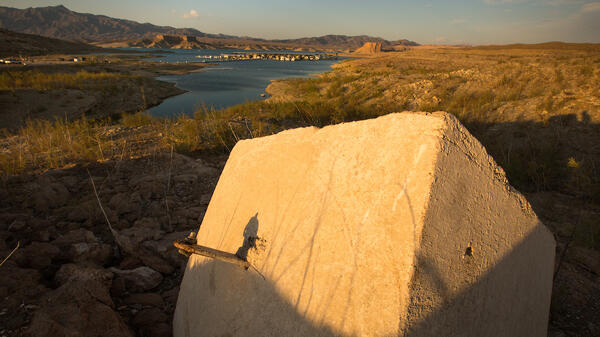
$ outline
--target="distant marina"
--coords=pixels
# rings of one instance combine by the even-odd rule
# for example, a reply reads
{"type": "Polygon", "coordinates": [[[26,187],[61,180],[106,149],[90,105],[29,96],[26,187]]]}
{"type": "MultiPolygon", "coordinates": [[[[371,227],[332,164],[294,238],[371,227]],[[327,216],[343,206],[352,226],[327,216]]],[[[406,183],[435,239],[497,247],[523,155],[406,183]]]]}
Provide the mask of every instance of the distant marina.
{"type": "Polygon", "coordinates": [[[195,57],[208,60],[225,61],[233,61],[256,60],[269,60],[293,62],[298,61],[308,61],[331,60],[337,60],[338,56],[334,54],[301,54],[293,53],[295,54],[287,53],[251,53],[237,52],[239,53],[215,55],[199,55],[195,57]]]}

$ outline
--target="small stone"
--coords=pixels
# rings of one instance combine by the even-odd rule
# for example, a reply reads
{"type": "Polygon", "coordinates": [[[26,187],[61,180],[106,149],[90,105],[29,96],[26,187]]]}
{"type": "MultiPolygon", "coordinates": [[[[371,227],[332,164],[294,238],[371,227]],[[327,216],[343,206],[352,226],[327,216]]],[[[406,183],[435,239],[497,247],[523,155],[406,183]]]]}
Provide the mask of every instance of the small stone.
{"type": "Polygon", "coordinates": [[[125,281],[122,277],[118,276],[114,278],[110,289],[110,293],[113,298],[121,298],[125,295],[127,291],[125,281]]]}
{"type": "Polygon", "coordinates": [[[31,257],[28,261],[28,264],[30,268],[41,270],[46,268],[52,264],[52,260],[50,257],[44,256],[33,256],[35,257],[31,257]]]}
{"type": "Polygon", "coordinates": [[[98,240],[94,234],[94,233],[88,230],[79,228],[81,229],[75,229],[70,231],[54,240],[52,243],[58,246],[62,246],[69,245],[77,243],[85,242],[90,243],[98,243],[98,240]]]}
{"type": "MultiPolygon", "coordinates": [[[[112,224],[114,224],[118,222],[119,220],[119,218],[116,212],[109,208],[105,208],[106,215],[111,223],[112,224]]],[[[103,214],[100,222],[104,223],[105,219],[103,214]]]]}
{"type": "Polygon", "coordinates": [[[174,183],[177,184],[193,185],[197,182],[198,178],[198,176],[194,174],[181,174],[183,175],[178,175],[174,177],[173,178],[174,183]]]}
{"type": "Polygon", "coordinates": [[[172,327],[169,324],[165,323],[161,323],[150,326],[144,327],[140,331],[143,336],[150,337],[169,337],[173,335],[172,327]]]}
{"type": "Polygon", "coordinates": [[[60,183],[52,183],[48,185],[42,185],[41,190],[37,192],[35,192],[32,196],[33,205],[36,211],[41,212],[47,211],[50,208],[57,208],[66,204],[70,198],[70,193],[64,185],[60,183]]]}
{"type": "Polygon", "coordinates": [[[195,220],[199,217],[204,215],[206,208],[204,207],[191,207],[187,209],[187,213],[186,216],[191,219],[195,220]]]}
{"type": "Polygon", "coordinates": [[[48,200],[43,193],[39,192],[38,192],[34,194],[33,194],[31,199],[34,209],[38,212],[44,212],[49,210],[50,206],[49,207],[49,202],[48,200]]]}
{"type": "Polygon", "coordinates": [[[22,262],[31,267],[38,270],[43,269],[51,265],[52,259],[56,257],[60,252],[59,248],[49,243],[41,242],[34,242],[24,248],[22,253],[23,253],[25,258],[22,262]]]}
{"type": "Polygon", "coordinates": [[[120,230],[123,229],[129,228],[132,225],[125,219],[118,219],[120,220],[113,225],[115,228],[120,230]]]}
{"type": "Polygon", "coordinates": [[[138,204],[144,199],[140,196],[142,195],[138,192],[136,191],[132,193],[131,192],[130,198],[130,202],[137,204],[138,204]]]}
{"type": "Polygon", "coordinates": [[[8,229],[11,232],[20,232],[26,229],[28,226],[26,222],[20,220],[16,220],[12,222],[8,229]]]}
{"type": "Polygon", "coordinates": [[[138,212],[128,212],[130,213],[125,213],[125,219],[130,222],[133,223],[140,218],[138,212]]]}
{"type": "Polygon", "coordinates": [[[90,217],[89,212],[81,207],[76,207],[71,210],[67,216],[67,219],[70,221],[79,222],[84,221],[90,217]]]}
{"type": "Polygon", "coordinates": [[[593,274],[600,275],[600,252],[591,249],[587,249],[582,247],[574,246],[575,247],[570,247],[566,256],[568,261],[572,262],[574,264],[582,266],[587,270],[591,271],[593,274]]]}
{"type": "Polygon", "coordinates": [[[164,300],[167,305],[174,305],[176,304],[180,288],[178,285],[173,288],[163,292],[162,296],[164,300]]]}
{"type": "Polygon", "coordinates": [[[166,210],[164,201],[152,201],[149,206],[148,209],[147,214],[152,217],[157,218],[158,218],[165,215],[166,214],[166,210]]]}
{"type": "Polygon", "coordinates": [[[50,241],[50,236],[51,238],[50,232],[46,230],[42,230],[40,231],[36,231],[33,233],[32,234],[32,239],[42,242],[46,242],[50,241]]]}
{"type": "Polygon", "coordinates": [[[96,281],[103,284],[108,285],[110,284],[113,278],[113,273],[105,269],[95,267],[85,266],[74,264],[63,264],[56,274],[54,278],[57,284],[62,285],[72,281],[96,281]]]}
{"type": "Polygon", "coordinates": [[[128,256],[123,259],[119,265],[119,269],[125,270],[134,269],[143,265],[141,261],[137,258],[130,256],[128,256]]]}
{"type": "Polygon", "coordinates": [[[153,325],[160,322],[165,322],[168,320],[168,316],[161,310],[157,308],[150,308],[142,310],[136,314],[132,322],[134,326],[139,328],[144,326],[153,325]]]}
{"type": "Polygon", "coordinates": [[[212,194],[208,193],[207,194],[203,194],[200,198],[200,203],[203,205],[208,205],[212,197],[212,194]]]}
{"type": "Polygon", "coordinates": [[[164,274],[170,274],[174,272],[175,268],[169,263],[150,250],[150,249],[143,247],[139,247],[136,253],[138,258],[146,265],[164,274]]]}
{"type": "Polygon", "coordinates": [[[140,176],[132,178],[129,182],[129,187],[131,188],[135,188],[142,184],[148,183],[152,183],[155,179],[154,176],[140,176]]]}
{"type": "Polygon", "coordinates": [[[132,227],[120,231],[121,235],[128,237],[134,245],[138,245],[142,242],[148,240],[159,240],[164,234],[164,232],[157,229],[144,228],[136,227],[132,227]]]}
{"type": "Polygon", "coordinates": [[[123,202],[127,198],[126,194],[122,193],[117,193],[119,194],[115,194],[110,200],[108,204],[112,209],[117,209],[123,202]]]}
{"type": "Polygon", "coordinates": [[[96,262],[100,265],[105,265],[109,261],[112,256],[113,250],[111,246],[107,244],[93,243],[89,243],[84,242],[80,243],[72,244],[70,249],[69,249],[67,258],[71,261],[75,262],[90,261],[96,262]]]}
{"type": "Polygon", "coordinates": [[[162,275],[158,272],[148,267],[144,266],[129,270],[121,270],[113,267],[109,269],[120,277],[125,281],[125,285],[128,290],[132,292],[144,292],[152,289],[156,287],[161,283],[163,279],[162,275]]]}
{"type": "Polygon", "coordinates": [[[110,208],[115,211],[119,215],[130,213],[134,213],[138,208],[134,202],[130,201],[129,195],[125,193],[120,193],[115,195],[110,199],[109,204],[110,208]]]}
{"type": "Polygon", "coordinates": [[[135,227],[139,227],[156,229],[160,229],[161,226],[155,218],[142,218],[144,219],[137,220],[134,224],[135,227]]]}
{"type": "MultiPolygon", "coordinates": [[[[147,241],[143,243],[143,246],[148,248],[165,258],[167,257],[170,251],[178,251],[173,245],[173,241],[183,240],[187,238],[190,233],[189,231],[181,231],[169,233],[163,236],[158,240],[147,241]]],[[[195,233],[194,231],[193,239],[195,240],[195,233]]]]}
{"type": "Polygon", "coordinates": [[[73,176],[66,176],[61,179],[65,186],[70,190],[74,191],[78,190],[79,180],[77,177],[73,176]]]}
{"type": "Polygon", "coordinates": [[[123,302],[130,305],[139,304],[145,306],[151,306],[155,307],[160,308],[164,307],[164,303],[163,299],[159,294],[155,293],[139,293],[137,294],[133,294],[125,298],[123,302]]]}

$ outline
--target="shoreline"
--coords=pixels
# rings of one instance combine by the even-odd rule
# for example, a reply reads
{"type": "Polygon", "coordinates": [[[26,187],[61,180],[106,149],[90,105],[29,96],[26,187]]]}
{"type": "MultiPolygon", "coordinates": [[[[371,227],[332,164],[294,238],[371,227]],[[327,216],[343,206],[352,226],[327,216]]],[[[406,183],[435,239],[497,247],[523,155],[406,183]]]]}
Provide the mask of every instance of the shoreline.
{"type": "Polygon", "coordinates": [[[90,61],[65,63],[63,55],[36,57],[36,62],[24,65],[0,65],[0,77],[4,78],[4,85],[12,82],[15,75],[32,84],[19,87],[8,87],[0,92],[0,106],[5,113],[0,114],[0,128],[13,132],[24,126],[30,120],[55,120],[56,118],[74,120],[84,116],[94,119],[119,118],[123,115],[142,111],[161,104],[164,100],[188,92],[172,83],[155,79],[167,75],[181,75],[201,71],[213,63],[175,64],[142,61],[142,55],[136,57],[111,55],[90,57],[90,61]]]}
{"type": "MultiPolygon", "coordinates": [[[[328,69],[318,73],[310,73],[301,77],[294,76],[282,77],[270,80],[268,84],[262,88],[261,92],[257,96],[257,98],[234,104],[224,106],[218,109],[225,109],[234,107],[249,102],[261,102],[259,101],[273,102],[287,99],[281,91],[275,91],[273,86],[277,87],[277,83],[281,83],[295,79],[302,79],[319,77],[333,70],[336,65],[343,61],[338,59],[330,65],[328,69]]],[[[175,84],[175,87],[182,90],[185,90],[185,92],[167,98],[167,99],[176,97],[192,91],[187,90],[177,86],[174,81],[169,83],[175,84]]],[[[181,74],[182,76],[198,72],[203,72],[203,68],[196,71],[192,71],[181,74]]],[[[176,116],[158,116],[152,115],[153,117],[160,118],[171,118],[176,116]]],[[[227,64],[219,62],[213,65],[219,66],[227,64]]],[[[148,108],[146,111],[163,103],[164,101],[156,105],[148,108]]],[[[246,60],[236,60],[231,62],[243,62],[246,60]]],[[[205,102],[199,101],[194,105],[202,104],[205,102]]]]}

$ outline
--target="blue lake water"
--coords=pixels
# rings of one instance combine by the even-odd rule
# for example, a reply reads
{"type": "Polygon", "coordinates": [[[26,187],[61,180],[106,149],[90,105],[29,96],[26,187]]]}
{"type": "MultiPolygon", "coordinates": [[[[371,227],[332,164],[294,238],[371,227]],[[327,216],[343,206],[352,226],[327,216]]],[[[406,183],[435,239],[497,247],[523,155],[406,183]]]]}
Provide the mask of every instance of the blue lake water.
{"type": "MultiPolygon", "coordinates": [[[[187,93],[166,99],[158,106],[148,109],[149,114],[160,117],[172,117],[183,113],[191,115],[203,104],[209,107],[222,108],[250,101],[264,99],[260,96],[272,80],[278,79],[307,77],[329,71],[331,66],[337,61],[331,60],[284,62],[269,60],[250,60],[248,61],[232,61],[222,62],[216,66],[208,66],[199,72],[182,75],[173,75],[157,77],[160,80],[175,83],[177,87],[188,91],[187,93]]],[[[235,50],[170,50],[162,57],[152,58],[148,60],[167,62],[199,62],[198,55],[218,55],[235,52],[235,50]]]]}

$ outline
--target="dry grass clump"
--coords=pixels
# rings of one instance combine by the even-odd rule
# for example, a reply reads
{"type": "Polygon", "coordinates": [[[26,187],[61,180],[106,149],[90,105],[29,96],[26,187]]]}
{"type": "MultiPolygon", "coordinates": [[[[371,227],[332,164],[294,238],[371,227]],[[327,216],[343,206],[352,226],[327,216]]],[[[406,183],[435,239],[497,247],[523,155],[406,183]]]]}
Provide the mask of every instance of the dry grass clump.
{"type": "Polygon", "coordinates": [[[116,123],[109,118],[93,120],[89,119],[84,116],[78,120],[70,121],[65,118],[60,118],[53,121],[43,120],[30,120],[22,127],[14,132],[3,131],[3,135],[0,139],[0,177],[27,173],[42,172],[47,170],[68,167],[73,165],[141,157],[159,151],[169,145],[165,142],[161,142],[159,129],[162,125],[161,120],[153,118],[143,113],[137,113],[123,116],[125,123],[121,124],[116,123]]]}
{"type": "Polygon", "coordinates": [[[126,113],[121,116],[120,124],[126,127],[130,127],[130,128],[150,125],[157,122],[157,119],[146,113],[141,111],[134,113],[126,113]]]}
{"type": "Polygon", "coordinates": [[[5,175],[17,174],[25,171],[41,169],[42,170],[61,167],[70,163],[104,159],[114,149],[101,134],[102,127],[108,122],[92,121],[82,118],[83,119],[72,122],[58,120],[54,123],[44,120],[28,121],[25,127],[21,128],[17,134],[6,135],[2,142],[2,151],[0,155],[0,171],[5,175]]]}
{"type": "Polygon", "coordinates": [[[14,91],[20,89],[50,90],[55,89],[104,89],[110,86],[114,86],[117,81],[126,78],[130,78],[131,76],[115,73],[79,71],[75,73],[51,73],[29,70],[27,71],[7,71],[0,73],[0,90],[14,91]]]}

